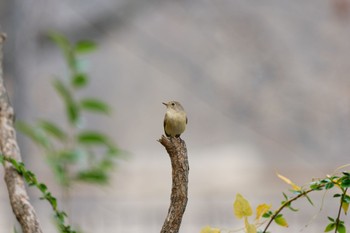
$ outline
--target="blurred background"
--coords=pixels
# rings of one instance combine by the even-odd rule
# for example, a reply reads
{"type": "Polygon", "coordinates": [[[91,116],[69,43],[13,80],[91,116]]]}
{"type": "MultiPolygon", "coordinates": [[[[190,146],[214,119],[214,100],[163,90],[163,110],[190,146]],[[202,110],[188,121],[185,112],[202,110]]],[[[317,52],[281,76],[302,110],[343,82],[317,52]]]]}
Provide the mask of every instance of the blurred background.
{"type": "MultiPolygon", "coordinates": [[[[48,118],[60,123],[64,114],[63,106],[51,84],[54,75],[63,77],[68,73],[61,53],[45,36],[48,30],[58,31],[72,40],[89,39],[98,42],[98,50],[87,57],[91,84],[83,94],[100,97],[114,108],[112,117],[87,117],[87,125],[104,131],[123,149],[128,151],[127,159],[120,161],[109,186],[78,185],[73,188],[68,210],[72,224],[84,232],[121,232],[126,233],[159,232],[168,211],[171,183],[170,160],[164,149],[157,141],[163,132],[164,101],[179,100],[187,112],[189,121],[187,130],[182,136],[187,144],[190,165],[189,200],[180,232],[199,232],[205,225],[234,230],[243,226],[243,222],[234,218],[232,204],[237,192],[246,197],[254,207],[263,202],[270,204],[277,209],[283,199],[282,192],[288,192],[289,186],[276,177],[277,171],[300,185],[306,184],[313,179],[333,173],[337,167],[349,163],[350,137],[350,0],[312,0],[308,1],[270,0],[200,0],[185,1],[177,0],[86,0],[82,1],[26,0],[0,0],[0,31],[7,33],[4,55],[4,70],[7,87],[18,119],[33,123],[37,118],[48,118]]],[[[301,209],[298,213],[285,212],[289,228],[272,227],[271,232],[322,232],[326,225],[326,216],[336,216],[339,202],[328,195],[322,204],[323,192],[310,195],[316,206],[309,205],[302,199],[293,207],[301,209]]],[[[29,140],[18,134],[23,160],[51,190],[54,196],[62,197],[42,154],[29,140]]],[[[10,207],[6,187],[2,178],[0,184],[0,232],[12,232],[16,222],[10,207]]],[[[44,232],[57,232],[51,218],[49,205],[39,200],[37,190],[29,189],[31,200],[38,213],[44,232]]]]}

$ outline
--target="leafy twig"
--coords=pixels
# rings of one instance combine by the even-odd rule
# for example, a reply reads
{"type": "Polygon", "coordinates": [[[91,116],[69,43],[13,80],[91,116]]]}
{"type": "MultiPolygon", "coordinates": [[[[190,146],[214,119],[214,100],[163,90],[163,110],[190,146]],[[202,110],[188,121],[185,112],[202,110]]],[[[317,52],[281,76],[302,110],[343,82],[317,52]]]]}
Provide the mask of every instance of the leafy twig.
{"type": "Polygon", "coordinates": [[[308,189],[310,190],[303,191],[299,194],[293,198],[290,199],[283,203],[275,212],[270,218],[270,219],[267,224],[264,230],[263,229],[263,233],[266,233],[270,225],[277,217],[284,208],[290,206],[292,202],[293,202],[302,197],[307,195],[309,193],[316,190],[317,189],[308,189]]]}
{"type": "Polygon", "coordinates": [[[64,211],[59,210],[57,204],[57,200],[48,190],[47,186],[43,183],[38,182],[38,181],[34,173],[26,168],[23,162],[19,162],[12,158],[2,155],[0,155],[0,162],[4,162],[6,161],[12,164],[12,165],[16,170],[24,179],[29,186],[34,186],[42,193],[42,197],[40,199],[48,201],[52,208],[53,209],[56,221],[61,233],[77,233],[76,231],[72,230],[72,228],[69,224],[65,224],[67,215],[64,211]]]}

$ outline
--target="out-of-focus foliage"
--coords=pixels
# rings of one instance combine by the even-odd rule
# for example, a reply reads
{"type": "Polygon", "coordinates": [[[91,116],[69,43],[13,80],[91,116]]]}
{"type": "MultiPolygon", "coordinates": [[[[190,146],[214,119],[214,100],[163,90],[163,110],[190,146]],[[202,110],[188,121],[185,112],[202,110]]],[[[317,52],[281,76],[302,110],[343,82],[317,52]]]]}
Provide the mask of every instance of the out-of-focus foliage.
{"type": "Polygon", "coordinates": [[[66,119],[67,124],[61,125],[48,119],[38,119],[35,124],[30,124],[23,122],[18,122],[17,127],[21,132],[27,136],[42,149],[48,162],[61,186],[68,187],[75,181],[91,182],[101,184],[107,183],[114,165],[116,156],[120,155],[120,150],[106,134],[102,132],[94,130],[89,130],[83,122],[84,113],[88,112],[106,115],[110,114],[111,110],[108,104],[98,98],[90,97],[81,97],[81,91],[88,86],[89,81],[89,77],[82,67],[81,63],[80,55],[89,53],[94,51],[97,46],[94,42],[86,40],[82,40],[72,44],[66,37],[54,31],[48,35],[54,43],[59,47],[65,59],[69,71],[69,75],[68,79],[63,79],[56,77],[53,81],[53,88],[62,100],[64,104],[66,119]]]}
{"type": "MultiPolygon", "coordinates": [[[[57,200],[49,191],[47,187],[44,183],[40,183],[37,179],[36,175],[31,171],[26,168],[23,162],[16,161],[15,159],[0,155],[0,162],[9,162],[24,179],[26,183],[30,186],[34,186],[40,191],[42,195],[40,198],[42,200],[46,200],[51,206],[54,213],[56,223],[59,230],[63,233],[77,233],[70,225],[66,223],[67,215],[64,211],[59,210],[57,200]]],[[[16,233],[17,232],[16,228],[14,228],[14,232],[16,233]]]]}
{"type": "MultiPolygon", "coordinates": [[[[335,218],[328,217],[329,222],[326,226],[324,231],[327,232],[334,231],[334,233],[346,233],[346,229],[344,221],[341,218],[341,213],[347,214],[350,202],[350,197],[347,193],[348,189],[350,186],[350,172],[343,172],[339,175],[327,176],[326,178],[313,181],[306,186],[306,188],[298,186],[288,178],[279,174],[276,175],[286,183],[291,186],[291,191],[292,195],[290,198],[287,194],[283,193],[284,200],[281,202],[281,206],[274,211],[270,210],[272,206],[271,205],[263,204],[258,205],[256,209],[256,215],[254,223],[249,223],[249,217],[253,215],[253,211],[250,202],[244,198],[241,194],[237,194],[233,206],[234,215],[239,219],[244,219],[244,228],[240,230],[248,233],[267,233],[270,225],[273,221],[278,225],[284,227],[288,227],[288,223],[281,211],[287,208],[295,212],[299,210],[292,207],[292,203],[303,197],[305,197],[312,206],[314,204],[308,195],[310,192],[334,189],[338,190],[338,192],[332,196],[336,199],[340,197],[339,206],[339,210],[335,218]],[[263,231],[258,228],[264,225],[263,231]],[[262,219],[266,219],[263,222],[262,219]]],[[[201,233],[206,233],[217,232],[221,233],[232,232],[238,232],[239,230],[229,230],[217,228],[207,227],[202,228],[201,233]]]]}

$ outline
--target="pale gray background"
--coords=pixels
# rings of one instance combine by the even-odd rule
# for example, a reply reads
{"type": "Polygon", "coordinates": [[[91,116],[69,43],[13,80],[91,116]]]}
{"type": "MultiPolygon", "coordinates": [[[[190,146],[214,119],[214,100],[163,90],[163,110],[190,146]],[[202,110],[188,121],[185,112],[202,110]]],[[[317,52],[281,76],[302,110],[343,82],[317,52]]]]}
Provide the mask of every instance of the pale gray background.
{"type": "MultiPolygon", "coordinates": [[[[51,83],[53,74],[64,77],[67,73],[61,53],[43,37],[48,30],[59,30],[73,40],[88,38],[97,41],[100,49],[88,57],[88,69],[92,79],[86,95],[99,97],[108,102],[114,109],[112,118],[87,118],[87,127],[105,130],[122,148],[130,152],[128,159],[121,162],[109,187],[94,187],[80,185],[73,190],[74,195],[68,211],[75,226],[79,226],[86,232],[120,232],[124,233],[159,232],[167,212],[171,184],[170,161],[163,147],[156,141],[162,134],[162,123],[165,109],[161,102],[171,100],[179,100],[187,110],[189,121],[187,130],[182,137],[187,143],[190,166],[189,202],[180,232],[195,233],[206,225],[235,229],[244,225],[233,217],[232,204],[238,191],[251,201],[254,207],[262,202],[271,203],[276,209],[282,199],[282,192],[290,188],[275,176],[279,172],[300,184],[307,184],[311,179],[331,174],[338,166],[349,163],[350,139],[350,22],[348,0],[201,0],[184,1],[134,0],[60,0],[0,0],[0,29],[8,34],[5,50],[5,69],[6,81],[18,119],[33,122],[38,118],[49,118],[58,122],[64,114],[60,100],[54,92],[51,83]]],[[[332,193],[327,194],[322,213],[318,214],[323,193],[312,195],[316,206],[310,209],[303,199],[294,206],[301,209],[300,213],[285,213],[291,226],[287,229],[272,227],[272,232],[322,232],[326,224],[326,215],[336,216],[338,200],[331,200],[332,193]]],[[[40,152],[29,141],[19,137],[23,158],[40,180],[48,184],[54,195],[60,197],[60,192],[40,152]]],[[[11,232],[16,222],[9,206],[4,182],[0,180],[0,233],[11,232]]],[[[37,210],[44,232],[56,232],[50,219],[50,210],[47,204],[38,200],[38,192],[29,188],[32,202],[37,210]]]]}

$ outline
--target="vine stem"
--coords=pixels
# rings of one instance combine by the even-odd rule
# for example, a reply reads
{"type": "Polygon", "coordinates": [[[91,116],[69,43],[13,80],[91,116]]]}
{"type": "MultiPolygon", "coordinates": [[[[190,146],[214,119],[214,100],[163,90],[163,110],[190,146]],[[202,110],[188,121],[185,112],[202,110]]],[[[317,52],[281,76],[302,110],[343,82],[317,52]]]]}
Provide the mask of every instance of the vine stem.
{"type": "Polygon", "coordinates": [[[263,233],[266,233],[268,229],[272,222],[283,209],[294,201],[300,198],[301,197],[305,196],[309,193],[313,191],[315,191],[315,189],[310,189],[301,193],[295,197],[289,200],[282,204],[279,208],[273,215],[270,219],[265,228],[263,231],[263,233]]]}
{"type": "Polygon", "coordinates": [[[345,196],[348,189],[349,188],[345,188],[345,189],[342,195],[340,200],[340,204],[337,217],[336,220],[336,224],[334,233],[336,233],[338,230],[340,219],[341,211],[344,199],[345,196]]]}

